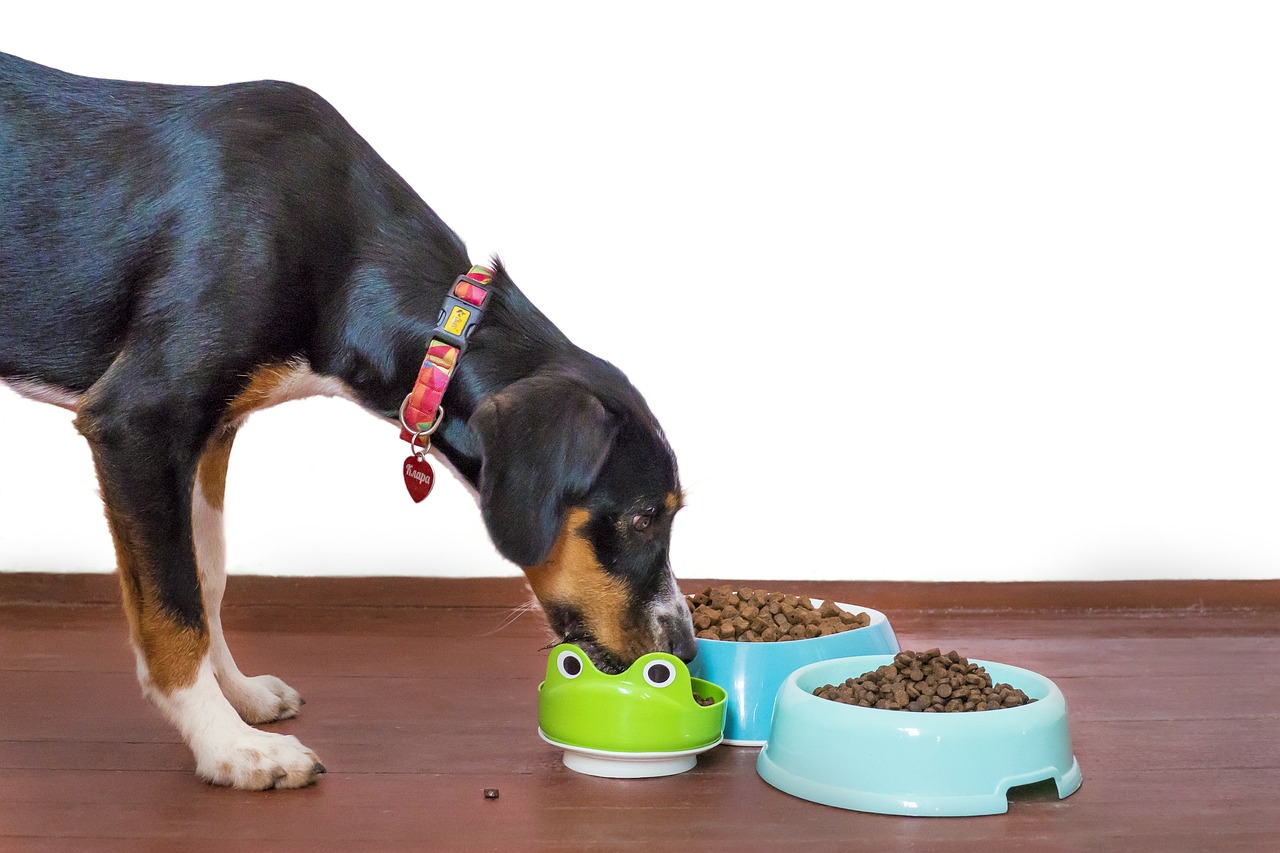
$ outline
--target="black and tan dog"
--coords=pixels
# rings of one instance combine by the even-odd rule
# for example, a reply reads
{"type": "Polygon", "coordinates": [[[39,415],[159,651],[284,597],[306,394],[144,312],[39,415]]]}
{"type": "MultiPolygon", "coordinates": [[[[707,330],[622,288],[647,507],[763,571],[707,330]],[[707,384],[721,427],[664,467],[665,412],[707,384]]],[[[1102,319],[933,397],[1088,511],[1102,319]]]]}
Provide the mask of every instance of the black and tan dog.
{"type": "MultiPolygon", "coordinates": [[[[314,393],[347,397],[393,421],[417,374],[445,293],[471,265],[461,240],[323,99],[298,85],[264,82],[218,87],[180,87],[82,78],[0,54],[0,378],[24,395],[69,407],[91,448],[117,553],[119,578],[143,691],[179,730],[195,754],[197,774],[208,781],[247,789],[308,785],[324,767],[296,738],[250,727],[298,713],[300,696],[276,677],[242,675],[228,650],[218,617],[225,581],[222,530],[224,480],[235,433],[251,411],[314,393]]],[[[674,457],[647,404],[619,370],[573,345],[497,267],[486,312],[447,390],[434,447],[478,493],[484,521],[500,553],[523,568],[555,634],[582,645],[603,669],[617,671],[645,652],[664,649],[689,660],[695,652],[690,622],[668,563],[669,530],[682,499],[674,457]]]]}

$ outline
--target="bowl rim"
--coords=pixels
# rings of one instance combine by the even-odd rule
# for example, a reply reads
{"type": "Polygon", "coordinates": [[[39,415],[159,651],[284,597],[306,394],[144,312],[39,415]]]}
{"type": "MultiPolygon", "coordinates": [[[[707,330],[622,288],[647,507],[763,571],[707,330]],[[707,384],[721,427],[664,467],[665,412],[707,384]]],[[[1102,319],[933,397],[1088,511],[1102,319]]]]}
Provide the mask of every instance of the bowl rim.
{"type": "Polygon", "coordinates": [[[697,692],[705,698],[710,694],[714,700],[711,705],[702,705],[695,700],[695,705],[702,708],[714,708],[719,705],[727,702],[728,694],[724,688],[717,684],[706,679],[690,675],[690,681],[695,693],[697,692]],[[705,692],[698,691],[697,686],[702,685],[705,692]]]}
{"type": "MultiPolygon", "coordinates": [[[[1003,681],[1021,690],[1036,701],[1013,707],[993,709],[980,712],[946,712],[930,713],[897,709],[886,709],[853,705],[819,697],[800,685],[800,681],[814,671],[829,667],[833,669],[847,662],[864,661],[881,661],[877,665],[845,677],[856,678],[875,668],[892,662],[895,655],[881,654],[828,659],[803,666],[790,673],[779,689],[779,696],[784,691],[796,691],[807,702],[821,702],[846,711],[834,710],[835,714],[846,713],[861,714],[872,711],[876,715],[899,715],[891,718],[896,720],[925,719],[930,727],[938,725],[966,725],[969,718],[991,719],[990,714],[1001,712],[1026,714],[1049,713],[1045,709],[1065,708],[1065,698],[1060,689],[1051,679],[1037,672],[1010,664],[982,659],[968,658],[969,662],[983,667],[992,677],[994,684],[1003,681]],[[1005,673],[1010,673],[1035,685],[1036,693],[1043,691],[1044,695],[1033,695],[1026,686],[1008,681],[1009,675],[1002,674],[998,677],[990,669],[991,665],[1005,673]]],[[[1011,719],[1005,715],[996,719],[1011,719]]]]}
{"type": "Polygon", "coordinates": [[[699,754],[708,751],[721,743],[723,739],[722,734],[709,743],[679,750],[665,751],[636,751],[608,750],[595,747],[587,747],[555,740],[538,727],[538,736],[547,743],[561,749],[595,757],[627,762],[672,758],[699,754]]]}
{"type": "MultiPolygon", "coordinates": [[[[710,694],[714,700],[711,705],[702,705],[694,701],[695,708],[713,708],[727,701],[727,691],[719,685],[706,679],[690,675],[691,687],[703,686],[703,692],[699,693],[705,698],[710,694]]],[[[546,683],[544,679],[537,685],[536,692],[540,695],[546,683]]]]}
{"type": "MultiPolygon", "coordinates": [[[[855,634],[874,627],[881,622],[888,623],[888,618],[883,612],[869,607],[836,601],[837,606],[847,609],[853,609],[853,612],[866,612],[870,618],[869,624],[855,629],[825,636],[788,640],[780,640],[769,642],[746,642],[735,640],[714,639],[697,637],[695,642],[702,643],[712,643],[726,646],[759,647],[770,648],[823,641],[830,641],[832,637],[838,637],[855,634]]],[[[824,603],[827,599],[822,599],[810,597],[811,601],[824,603]]]]}

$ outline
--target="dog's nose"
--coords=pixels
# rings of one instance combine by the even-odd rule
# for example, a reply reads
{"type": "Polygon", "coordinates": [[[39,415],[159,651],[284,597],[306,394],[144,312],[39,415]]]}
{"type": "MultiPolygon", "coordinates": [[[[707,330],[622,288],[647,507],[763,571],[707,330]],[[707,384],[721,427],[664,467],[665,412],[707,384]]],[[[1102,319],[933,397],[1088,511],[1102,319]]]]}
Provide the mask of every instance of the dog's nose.
{"type": "Polygon", "coordinates": [[[691,620],[687,615],[683,618],[666,618],[661,621],[667,639],[667,651],[687,664],[693,660],[697,653],[697,649],[691,620]]]}

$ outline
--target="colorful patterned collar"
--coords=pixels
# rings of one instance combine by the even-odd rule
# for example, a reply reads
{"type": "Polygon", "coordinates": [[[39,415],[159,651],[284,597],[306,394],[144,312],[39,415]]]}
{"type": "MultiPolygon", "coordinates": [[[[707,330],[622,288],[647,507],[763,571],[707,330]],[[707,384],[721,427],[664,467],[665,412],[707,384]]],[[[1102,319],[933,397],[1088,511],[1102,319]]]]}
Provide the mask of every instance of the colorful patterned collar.
{"type": "Polygon", "coordinates": [[[495,271],[487,266],[475,265],[466,274],[458,277],[447,295],[441,308],[426,355],[413,388],[402,404],[400,411],[402,429],[401,438],[411,443],[421,459],[430,445],[430,436],[439,426],[444,414],[441,402],[458,361],[467,346],[470,336],[481,320],[489,298],[489,286],[495,271]]]}

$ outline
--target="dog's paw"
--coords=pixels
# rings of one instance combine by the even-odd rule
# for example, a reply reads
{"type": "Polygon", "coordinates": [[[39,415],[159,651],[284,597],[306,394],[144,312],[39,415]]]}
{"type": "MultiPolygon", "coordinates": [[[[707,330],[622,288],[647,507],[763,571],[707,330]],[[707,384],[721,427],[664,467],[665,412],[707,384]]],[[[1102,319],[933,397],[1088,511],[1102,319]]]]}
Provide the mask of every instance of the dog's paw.
{"type": "Polygon", "coordinates": [[[255,730],[246,726],[244,731],[196,752],[198,775],[207,782],[246,790],[263,790],[275,788],[300,788],[314,783],[318,774],[324,773],[325,769],[314,752],[304,746],[296,737],[255,730]]]}
{"type": "Polygon", "coordinates": [[[270,675],[247,677],[237,673],[238,677],[220,680],[220,685],[225,696],[245,722],[256,725],[295,717],[304,701],[298,692],[280,679],[270,675]]]}

